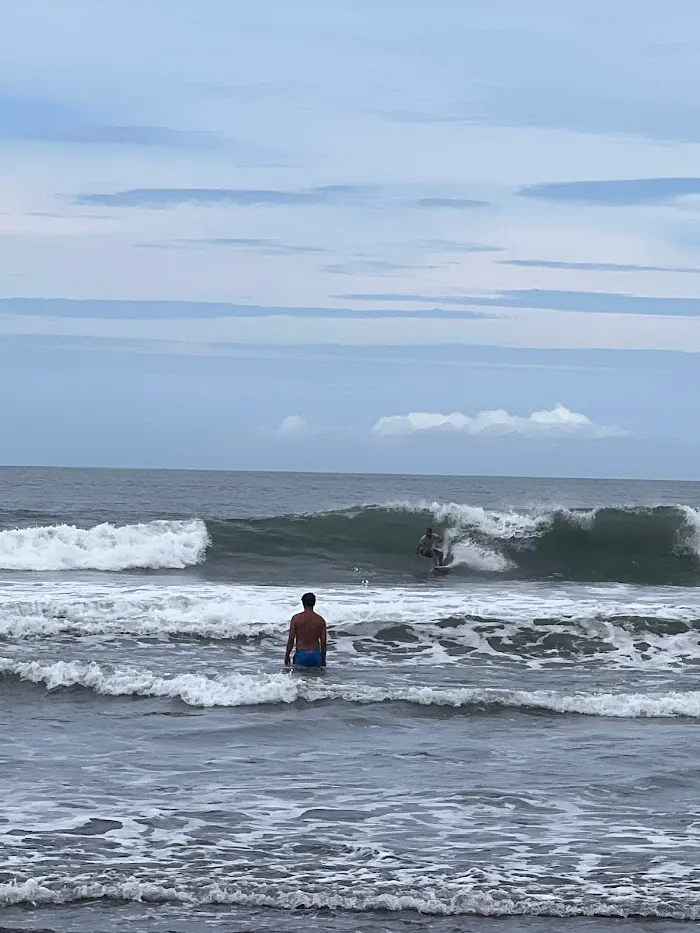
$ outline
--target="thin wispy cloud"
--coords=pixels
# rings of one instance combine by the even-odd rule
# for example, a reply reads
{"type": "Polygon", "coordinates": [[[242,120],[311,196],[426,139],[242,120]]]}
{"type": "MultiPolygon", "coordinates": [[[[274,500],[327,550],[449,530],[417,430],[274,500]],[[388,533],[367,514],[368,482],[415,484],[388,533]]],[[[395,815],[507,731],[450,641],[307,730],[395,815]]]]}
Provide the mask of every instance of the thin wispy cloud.
{"type": "Polygon", "coordinates": [[[438,197],[426,197],[417,199],[408,203],[420,208],[429,209],[438,209],[459,210],[479,208],[483,208],[491,206],[489,202],[483,200],[460,198],[438,197]]]}
{"type": "MultiPolygon", "coordinates": [[[[118,207],[140,207],[165,208],[183,205],[214,206],[284,206],[357,205],[380,201],[378,189],[367,186],[347,185],[337,184],[298,190],[263,189],[185,188],[149,188],[131,189],[110,193],[89,192],[76,195],[73,200],[77,205],[94,205],[118,207]]],[[[489,202],[475,199],[436,197],[427,197],[410,200],[396,201],[396,206],[433,210],[466,210],[489,207],[489,202]]],[[[392,203],[389,197],[385,203],[392,203]]]]}
{"type": "MultiPolygon", "coordinates": [[[[639,72],[640,84],[620,94],[620,71],[609,77],[615,91],[599,88],[597,92],[590,87],[591,68],[587,78],[569,73],[565,86],[560,88],[553,85],[550,74],[541,75],[539,80],[519,80],[516,87],[513,83],[499,86],[497,82],[484,88],[478,111],[478,121],[495,126],[508,126],[518,128],[538,127],[592,134],[626,135],[669,142],[698,142],[700,137],[691,97],[681,91],[684,100],[657,99],[643,92],[641,83],[645,80],[644,69],[639,72]]],[[[447,114],[443,122],[458,120],[463,123],[473,123],[477,113],[454,117],[447,114]]],[[[648,48],[638,50],[639,58],[648,57],[648,48]]],[[[592,68],[599,69],[599,59],[592,68]]],[[[600,80],[599,73],[594,79],[600,80]]]]}
{"type": "Polygon", "coordinates": [[[162,126],[123,124],[118,124],[96,121],[76,108],[52,101],[24,99],[0,98],[0,140],[24,140],[93,145],[123,145],[180,149],[203,149],[218,148],[225,143],[217,133],[192,132],[162,126]]]}
{"type": "Polygon", "coordinates": [[[627,314],[695,317],[700,315],[700,298],[643,296],[615,293],[565,290],[525,289],[504,291],[493,296],[475,295],[451,295],[443,296],[400,292],[348,293],[338,297],[355,301],[437,304],[452,306],[502,308],[584,312],[595,314],[627,314]]]}
{"type": "Polygon", "coordinates": [[[67,319],[138,320],[289,317],[302,319],[311,318],[333,320],[431,319],[462,320],[484,320],[494,316],[486,313],[464,310],[446,309],[437,307],[412,310],[385,308],[359,308],[305,307],[280,305],[236,304],[211,302],[115,300],[90,300],[23,298],[0,298],[0,316],[48,316],[67,319]]]}
{"type": "Polygon", "coordinates": [[[574,202],[610,206],[627,206],[661,204],[668,204],[684,196],[700,194],[700,177],[660,177],[656,178],[645,178],[536,184],[521,188],[518,193],[522,197],[539,199],[563,203],[574,202]]]}
{"type": "Polygon", "coordinates": [[[431,269],[435,266],[416,266],[378,259],[360,259],[339,263],[330,264],[323,267],[322,271],[330,274],[351,276],[356,275],[379,276],[390,276],[417,269],[431,269]]]}
{"type": "Polygon", "coordinates": [[[499,264],[528,268],[538,268],[558,270],[605,272],[649,272],[695,274],[700,274],[700,267],[668,266],[614,263],[610,262],[581,262],[534,259],[511,259],[507,260],[498,260],[499,264]]]}
{"type": "Polygon", "coordinates": [[[465,242],[447,239],[425,239],[427,240],[418,241],[416,245],[421,249],[432,252],[457,253],[480,253],[501,252],[505,251],[505,247],[493,245],[487,243],[469,242],[465,242]]]}
{"type": "MultiPolygon", "coordinates": [[[[436,125],[454,125],[472,127],[477,123],[483,126],[521,128],[543,128],[593,134],[608,134],[636,136],[663,141],[697,143],[700,139],[700,132],[690,99],[672,105],[647,98],[640,102],[632,92],[625,101],[572,89],[571,84],[563,91],[554,88],[547,77],[524,84],[520,73],[517,83],[503,82],[501,73],[498,81],[482,85],[478,104],[457,109],[441,108],[433,111],[373,109],[377,116],[386,121],[429,127],[436,125]]],[[[579,74],[575,79],[584,84],[579,74]]],[[[526,67],[531,67],[531,58],[526,67]]]]}
{"type": "Polygon", "coordinates": [[[274,239],[213,237],[215,238],[186,238],[149,243],[141,243],[137,245],[143,248],[168,249],[199,249],[204,250],[221,248],[266,255],[281,256],[289,256],[327,252],[321,248],[287,243],[274,239]]]}
{"type": "Polygon", "coordinates": [[[452,295],[441,296],[433,294],[402,292],[391,292],[387,291],[368,293],[346,293],[335,296],[344,300],[368,302],[384,301],[404,303],[442,303],[456,305],[466,305],[475,303],[477,296],[464,295],[460,296],[452,295]]]}
{"type": "Polygon", "coordinates": [[[132,189],[111,193],[86,193],[75,196],[73,200],[78,205],[120,207],[172,208],[184,205],[190,205],[206,207],[221,206],[293,206],[346,205],[364,203],[372,193],[372,189],[360,186],[340,185],[330,185],[301,190],[202,188],[150,188],[132,189]]]}

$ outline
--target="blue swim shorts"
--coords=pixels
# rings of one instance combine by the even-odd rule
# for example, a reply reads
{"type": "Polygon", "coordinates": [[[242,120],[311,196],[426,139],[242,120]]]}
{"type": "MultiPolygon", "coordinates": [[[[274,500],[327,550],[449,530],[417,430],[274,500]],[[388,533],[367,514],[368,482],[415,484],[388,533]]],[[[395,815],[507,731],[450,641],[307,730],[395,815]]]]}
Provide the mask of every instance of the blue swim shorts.
{"type": "Polygon", "coordinates": [[[322,667],[322,657],[320,649],[314,650],[297,650],[294,655],[293,660],[293,665],[303,667],[322,667]]]}

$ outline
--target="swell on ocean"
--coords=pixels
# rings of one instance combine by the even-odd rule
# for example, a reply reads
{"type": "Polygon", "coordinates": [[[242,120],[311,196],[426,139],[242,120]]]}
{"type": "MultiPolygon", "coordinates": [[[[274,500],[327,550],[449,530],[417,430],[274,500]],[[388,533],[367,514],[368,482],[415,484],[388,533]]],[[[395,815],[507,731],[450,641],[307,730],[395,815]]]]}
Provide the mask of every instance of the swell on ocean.
{"type": "Polygon", "coordinates": [[[700,512],[687,506],[646,506],[587,509],[491,510],[454,503],[420,502],[373,505],[324,512],[210,520],[191,518],[165,519],[134,524],[102,523],[88,528],[70,522],[45,524],[12,514],[0,515],[0,571],[143,571],[148,572],[188,570],[212,579],[261,582],[267,573],[272,584],[277,572],[291,580],[317,573],[326,581],[356,581],[363,575],[378,575],[384,583],[428,573],[426,564],[414,557],[415,543],[427,524],[442,531],[453,560],[451,582],[477,577],[584,582],[616,582],[661,585],[697,585],[700,581],[700,512]]]}

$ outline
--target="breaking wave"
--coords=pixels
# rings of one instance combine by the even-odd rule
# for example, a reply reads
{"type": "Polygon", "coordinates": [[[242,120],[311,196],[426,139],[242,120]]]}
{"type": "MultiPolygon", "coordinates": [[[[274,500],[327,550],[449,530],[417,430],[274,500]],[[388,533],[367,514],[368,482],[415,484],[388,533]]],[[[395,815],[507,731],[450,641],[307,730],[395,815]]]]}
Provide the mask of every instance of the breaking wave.
{"type": "Polygon", "coordinates": [[[645,917],[656,919],[696,920],[700,918],[697,882],[685,876],[675,881],[642,874],[637,877],[587,885],[578,880],[559,876],[556,891],[538,879],[521,879],[518,885],[496,867],[488,871],[475,869],[454,880],[448,877],[416,879],[409,885],[383,880],[379,883],[365,877],[340,880],[335,876],[333,885],[313,885],[308,878],[274,882],[195,878],[186,881],[167,876],[157,881],[135,876],[110,880],[84,878],[36,877],[24,881],[0,883],[0,906],[19,904],[44,905],[67,905],[96,900],[196,906],[224,905],[284,909],[327,909],[363,913],[378,911],[395,912],[413,912],[430,915],[589,917],[645,917]]]}
{"type": "Polygon", "coordinates": [[[12,528],[0,531],[0,570],[49,571],[102,570],[176,570],[201,565],[201,572],[218,578],[246,580],[252,572],[267,574],[276,583],[275,572],[296,579],[312,570],[326,579],[350,579],[360,571],[386,581],[428,572],[427,562],[414,557],[415,545],[426,524],[433,524],[443,532],[452,561],[451,582],[466,576],[499,575],[532,580],[611,581],[652,584],[697,585],[700,581],[700,511],[685,506],[499,511],[459,504],[418,502],[262,518],[243,518],[203,522],[197,519],[158,521],[123,526],[105,523],[87,529],[67,524],[12,528]]]}
{"type": "Polygon", "coordinates": [[[105,523],[85,529],[65,524],[0,530],[0,570],[40,571],[92,570],[115,571],[134,569],[181,569],[203,561],[208,542],[206,524],[197,520],[183,521],[155,521],[141,524],[117,526],[105,523]]]}
{"type": "Polygon", "coordinates": [[[360,683],[325,683],[319,678],[308,679],[286,673],[268,674],[232,674],[212,676],[188,673],[165,676],[149,670],[103,666],[95,662],[66,661],[44,662],[0,658],[0,676],[44,685],[49,691],[61,688],[83,688],[108,697],[135,696],[176,699],[192,706],[211,708],[304,702],[338,701],[361,704],[403,703],[421,706],[451,707],[473,713],[510,709],[621,718],[700,718],[700,691],[673,692],[654,694],[641,693],[577,692],[566,694],[550,690],[514,690],[494,688],[416,686],[401,684],[378,687],[360,683]]]}

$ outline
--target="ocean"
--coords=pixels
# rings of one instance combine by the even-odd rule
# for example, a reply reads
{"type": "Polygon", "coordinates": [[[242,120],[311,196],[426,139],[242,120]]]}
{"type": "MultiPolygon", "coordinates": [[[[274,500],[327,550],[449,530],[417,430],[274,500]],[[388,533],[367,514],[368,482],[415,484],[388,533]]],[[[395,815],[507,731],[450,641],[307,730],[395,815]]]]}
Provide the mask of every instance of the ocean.
{"type": "Polygon", "coordinates": [[[700,484],[588,480],[5,468],[0,470],[0,840],[0,929],[71,931],[319,931],[524,933],[675,930],[700,914],[700,484]],[[313,590],[329,628],[328,669],[301,675],[282,669],[288,621],[306,590],[313,590]],[[428,523],[444,533],[455,560],[448,575],[436,577],[414,548],[428,523]]]}

